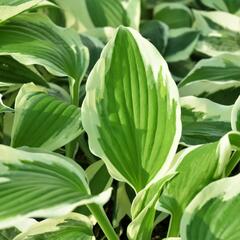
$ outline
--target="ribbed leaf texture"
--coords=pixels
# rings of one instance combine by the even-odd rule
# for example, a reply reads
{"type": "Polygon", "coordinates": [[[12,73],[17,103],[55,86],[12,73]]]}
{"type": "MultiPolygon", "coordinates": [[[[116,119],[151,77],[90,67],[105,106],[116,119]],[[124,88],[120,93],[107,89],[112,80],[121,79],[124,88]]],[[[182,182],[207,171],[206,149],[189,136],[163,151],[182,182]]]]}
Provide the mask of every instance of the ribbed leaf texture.
{"type": "Polygon", "coordinates": [[[84,128],[88,134],[90,147],[91,151],[105,161],[112,175],[116,178],[127,182],[138,191],[142,189],[150,180],[158,174],[160,170],[164,171],[168,168],[175,153],[181,133],[180,110],[178,94],[176,86],[170,74],[166,63],[156,49],[138,33],[130,28],[120,27],[115,36],[107,45],[104,49],[99,61],[95,66],[90,75],[87,82],[86,96],[82,108],[82,119],[84,128]]]}
{"type": "Polygon", "coordinates": [[[81,118],[81,113],[80,108],[62,101],[52,96],[48,95],[44,89],[37,87],[32,84],[26,84],[21,89],[16,99],[14,121],[12,133],[12,139],[11,146],[16,147],[26,146],[33,147],[40,147],[47,150],[55,150],[65,145],[72,140],[79,136],[82,131],[81,118]]]}

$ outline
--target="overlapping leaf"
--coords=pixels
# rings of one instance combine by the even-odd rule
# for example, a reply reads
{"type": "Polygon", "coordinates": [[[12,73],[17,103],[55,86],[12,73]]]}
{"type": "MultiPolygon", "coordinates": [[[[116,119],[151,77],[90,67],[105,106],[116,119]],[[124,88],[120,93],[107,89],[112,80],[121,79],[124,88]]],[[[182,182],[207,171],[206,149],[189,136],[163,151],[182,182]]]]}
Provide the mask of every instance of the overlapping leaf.
{"type": "Polygon", "coordinates": [[[212,0],[201,0],[202,3],[207,6],[213,9],[214,9],[227,12],[234,13],[239,15],[240,13],[240,1],[238,0],[218,0],[220,1],[212,0]]]}
{"type": "Polygon", "coordinates": [[[82,108],[82,118],[83,126],[89,137],[90,148],[93,153],[103,159],[114,178],[127,182],[137,191],[141,190],[143,187],[161,171],[167,171],[176,150],[181,133],[180,110],[177,88],[171,77],[166,63],[155,48],[138,33],[132,29],[120,27],[115,36],[104,49],[100,58],[90,75],[87,82],[86,96],[82,108]]]}
{"type": "Polygon", "coordinates": [[[225,239],[237,240],[240,238],[239,221],[239,215],[240,207],[239,203],[240,197],[240,186],[239,188],[240,174],[230,178],[225,178],[210,184],[200,192],[188,206],[185,211],[181,223],[181,235],[182,239],[187,240],[193,240],[212,239],[210,240],[225,239]]]}
{"type": "Polygon", "coordinates": [[[240,131],[240,96],[239,96],[233,107],[231,118],[231,125],[233,130],[240,131]]]}
{"type": "Polygon", "coordinates": [[[58,27],[49,20],[46,16],[34,13],[32,14],[22,14],[9,20],[0,26],[0,55],[10,55],[18,61],[26,65],[38,64],[43,66],[51,73],[58,76],[67,76],[74,79],[77,82],[81,80],[88,66],[88,52],[81,42],[79,36],[71,30],[58,27]]]}
{"type": "Polygon", "coordinates": [[[179,84],[180,87],[200,81],[206,80],[220,82],[230,81],[235,80],[239,81],[240,77],[240,56],[232,54],[223,54],[218,56],[207,59],[204,59],[198,62],[190,72],[179,84]]]}
{"type": "Polygon", "coordinates": [[[47,219],[36,223],[31,226],[28,230],[23,232],[15,237],[14,240],[71,240],[94,240],[95,238],[92,231],[92,225],[90,221],[86,216],[76,213],[71,213],[62,217],[47,219]]]}
{"type": "Polygon", "coordinates": [[[164,54],[167,46],[168,40],[168,26],[165,24],[157,20],[153,20],[149,21],[146,21],[141,24],[140,31],[143,37],[147,38],[159,51],[162,54],[164,54]]]}
{"type": "Polygon", "coordinates": [[[71,160],[56,154],[41,152],[32,149],[18,150],[0,144],[0,170],[1,168],[0,177],[0,228],[6,228],[20,222],[27,217],[51,217],[62,216],[69,213],[77,206],[88,203],[106,201],[109,197],[109,191],[100,196],[92,197],[85,178],[84,172],[80,166],[71,160]]]}
{"type": "Polygon", "coordinates": [[[14,112],[14,109],[11,108],[5,105],[2,100],[2,94],[0,94],[0,113],[13,112],[14,112]]]}
{"type": "Polygon", "coordinates": [[[107,170],[107,169],[103,161],[101,160],[90,165],[86,170],[86,174],[89,184],[90,189],[92,194],[98,194],[111,187],[112,181],[113,181],[107,170]]]}
{"type": "Polygon", "coordinates": [[[79,136],[82,131],[81,120],[81,113],[79,108],[59,100],[54,97],[47,94],[46,90],[42,89],[31,84],[26,84],[21,89],[16,99],[15,106],[15,113],[12,134],[12,139],[11,146],[16,147],[26,146],[33,147],[40,147],[47,150],[55,150],[65,145],[72,140],[79,136]]]}
{"type": "Polygon", "coordinates": [[[48,83],[38,74],[22,64],[12,58],[8,56],[0,56],[0,81],[3,82],[7,83],[24,84],[22,83],[32,82],[39,85],[48,86],[48,83]]]}
{"type": "Polygon", "coordinates": [[[192,26],[193,18],[190,9],[183,4],[179,3],[172,3],[168,2],[170,3],[162,3],[158,5],[154,8],[154,18],[159,20],[163,22],[168,25],[170,29],[177,28],[189,28],[192,26]]]}
{"type": "Polygon", "coordinates": [[[169,31],[169,35],[168,44],[166,50],[164,54],[166,61],[171,62],[176,62],[186,60],[188,59],[194,50],[195,47],[198,40],[199,34],[199,32],[194,30],[195,29],[187,28],[182,28],[178,29],[174,29],[169,31]]]}
{"type": "Polygon", "coordinates": [[[240,56],[233,54],[221,54],[221,55],[207,59],[204,59],[198,62],[194,67],[188,74],[179,84],[179,91],[181,96],[190,96],[192,95],[200,97],[204,97],[212,100],[221,104],[228,105],[234,104],[240,93],[240,72],[239,68],[240,56]]]}
{"type": "Polygon", "coordinates": [[[201,32],[201,36],[199,41],[196,47],[196,50],[206,55],[211,56],[216,56],[223,53],[229,53],[240,54],[239,34],[240,28],[239,24],[240,22],[240,17],[225,12],[211,11],[213,12],[197,11],[195,9],[194,13],[196,21],[195,22],[195,27],[201,32]]]}
{"type": "Polygon", "coordinates": [[[169,237],[175,237],[179,235],[180,222],[183,212],[186,207],[199,191],[200,191],[211,182],[228,174],[228,165],[231,164],[231,155],[233,150],[240,150],[240,134],[236,132],[232,132],[227,134],[217,142],[188,148],[179,153],[178,153],[175,167],[178,175],[169,182],[163,192],[160,198],[160,206],[172,215],[170,228],[169,237]]]}
{"type": "Polygon", "coordinates": [[[121,25],[130,26],[137,28],[139,24],[140,18],[140,1],[136,0],[129,0],[125,1],[119,0],[100,0],[102,1],[94,0],[85,0],[77,1],[73,0],[67,1],[61,1],[57,0],[56,2],[60,5],[61,8],[65,10],[66,18],[67,22],[67,26],[71,26],[75,28],[80,32],[96,28],[111,27],[117,27],[121,25]],[[78,13],[81,12],[81,14],[78,13]]]}
{"type": "MultiPolygon", "coordinates": [[[[234,104],[240,93],[240,82],[238,79],[234,80],[228,79],[230,80],[222,80],[220,76],[216,81],[211,77],[211,72],[210,75],[206,74],[205,79],[200,80],[193,80],[184,86],[184,82],[180,85],[179,92],[181,97],[188,96],[195,96],[201,98],[208,98],[208,99],[220,104],[226,105],[230,105],[234,104]],[[211,80],[206,80],[209,78],[211,80]]],[[[218,68],[215,70],[218,71],[218,68]]],[[[237,73],[238,69],[236,72],[237,73]]]]}
{"type": "Polygon", "coordinates": [[[0,23],[7,20],[8,19],[21,13],[34,7],[40,3],[44,1],[42,0],[4,0],[0,0],[0,23]]]}
{"type": "Polygon", "coordinates": [[[132,204],[131,209],[132,221],[128,227],[127,231],[129,240],[141,240],[150,239],[152,234],[155,215],[156,210],[155,207],[159,198],[159,196],[163,188],[164,184],[170,180],[175,176],[175,173],[169,173],[167,176],[167,173],[164,177],[156,178],[148,185],[136,195],[132,204]]]}
{"type": "Polygon", "coordinates": [[[218,104],[211,101],[207,99],[202,98],[198,98],[191,96],[187,97],[182,97],[181,100],[182,122],[183,126],[182,142],[191,145],[207,143],[216,141],[220,139],[224,135],[231,130],[231,122],[232,106],[227,106],[218,104]]]}
{"type": "Polygon", "coordinates": [[[134,198],[135,194],[134,192],[128,191],[132,189],[125,183],[121,182],[120,181],[117,188],[114,212],[113,225],[114,227],[118,227],[120,225],[120,221],[127,215],[127,216],[131,217],[130,208],[131,210],[131,200],[133,198],[134,198]],[[131,194],[133,196],[131,199],[131,194]],[[130,193],[132,193],[133,192],[133,194],[130,193]]]}

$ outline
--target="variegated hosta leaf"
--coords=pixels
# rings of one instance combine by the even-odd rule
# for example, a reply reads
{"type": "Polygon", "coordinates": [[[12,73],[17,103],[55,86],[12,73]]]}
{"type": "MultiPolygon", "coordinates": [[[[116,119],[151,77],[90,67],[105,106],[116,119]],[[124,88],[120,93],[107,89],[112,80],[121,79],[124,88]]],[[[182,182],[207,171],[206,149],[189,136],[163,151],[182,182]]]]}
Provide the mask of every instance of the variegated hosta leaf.
{"type": "Polygon", "coordinates": [[[160,207],[172,215],[169,233],[168,232],[169,237],[177,237],[179,233],[180,221],[184,210],[197,193],[214,180],[222,177],[226,174],[228,165],[230,164],[232,150],[240,150],[240,134],[236,132],[230,132],[221,138],[219,142],[202,145],[188,148],[179,153],[178,153],[175,166],[178,173],[179,174],[167,184],[160,198],[160,207]]]}
{"type": "Polygon", "coordinates": [[[22,64],[15,60],[11,57],[7,56],[0,56],[0,81],[2,82],[9,83],[24,84],[22,83],[32,82],[39,85],[48,86],[48,83],[38,74],[22,64]]]}
{"type": "Polygon", "coordinates": [[[239,96],[233,107],[232,111],[231,120],[231,125],[233,130],[240,131],[240,96],[239,96]]]}
{"type": "Polygon", "coordinates": [[[14,112],[14,109],[11,108],[5,105],[2,100],[2,94],[0,94],[0,114],[3,113],[10,112],[14,112]]]}
{"type": "Polygon", "coordinates": [[[161,54],[164,54],[165,51],[167,46],[168,40],[168,26],[165,24],[157,20],[151,20],[147,21],[143,21],[141,25],[140,26],[140,31],[143,37],[147,38],[158,50],[161,54]]]}
{"type": "Polygon", "coordinates": [[[86,216],[76,213],[71,213],[63,217],[53,218],[47,219],[36,223],[31,226],[28,230],[23,232],[16,236],[13,240],[94,240],[95,238],[92,231],[92,225],[90,221],[86,216]]]}
{"type": "Polygon", "coordinates": [[[40,3],[44,1],[42,0],[4,0],[0,0],[0,23],[23,12],[32,8],[39,4],[40,3]]]}
{"type": "Polygon", "coordinates": [[[77,137],[82,132],[81,117],[81,112],[79,108],[57,99],[55,97],[48,95],[46,90],[38,87],[32,84],[25,84],[20,90],[16,98],[15,107],[15,113],[12,134],[12,140],[11,145],[14,147],[26,146],[33,147],[40,147],[47,150],[55,150],[65,145],[77,137]]]}
{"type": "Polygon", "coordinates": [[[118,227],[120,223],[121,220],[127,215],[127,216],[131,217],[130,208],[131,210],[131,199],[135,197],[135,194],[132,189],[129,187],[128,187],[126,183],[120,182],[119,181],[116,193],[115,204],[114,214],[113,221],[113,225],[114,227],[118,227]],[[132,197],[131,195],[132,195],[134,196],[132,197]],[[131,190],[132,190],[132,191],[128,191],[131,190]],[[134,193],[132,194],[130,193],[134,193]]]}
{"type": "Polygon", "coordinates": [[[31,65],[36,64],[44,66],[51,73],[58,76],[67,76],[78,82],[81,80],[88,66],[88,50],[82,44],[78,35],[71,30],[58,27],[45,16],[40,14],[32,13],[34,14],[22,14],[9,20],[4,24],[0,26],[0,54],[5,55],[10,55],[18,61],[26,65],[31,65]]]}
{"type": "Polygon", "coordinates": [[[231,130],[231,120],[232,106],[227,106],[218,104],[204,98],[199,98],[191,96],[187,97],[181,97],[181,106],[182,118],[183,130],[182,137],[181,141],[186,144],[193,145],[200,144],[217,141],[224,135],[231,130]]]}
{"type": "Polygon", "coordinates": [[[128,227],[127,232],[129,240],[142,240],[151,239],[153,229],[155,214],[156,210],[155,207],[159,198],[159,196],[165,183],[175,176],[175,173],[169,174],[163,177],[154,179],[152,182],[137,194],[132,204],[131,209],[132,221],[128,227]]]}
{"type": "Polygon", "coordinates": [[[87,30],[96,28],[113,27],[117,27],[121,25],[130,26],[137,28],[139,24],[140,18],[140,1],[136,0],[100,0],[88,0],[74,1],[76,0],[62,1],[58,0],[56,1],[65,12],[67,25],[69,27],[73,27],[81,32],[87,30]],[[81,12],[81,14],[78,13],[81,12]]]}
{"type": "Polygon", "coordinates": [[[162,3],[158,5],[154,8],[154,18],[159,20],[163,22],[168,25],[170,29],[177,28],[189,28],[192,26],[193,18],[192,14],[189,8],[184,5],[185,4],[177,3],[173,3],[169,2],[167,3],[162,3]]]}
{"type": "Polygon", "coordinates": [[[69,213],[78,206],[95,202],[103,203],[108,200],[110,192],[107,191],[98,196],[94,197],[90,195],[90,191],[86,181],[84,172],[81,167],[70,159],[57,154],[42,152],[33,149],[17,150],[4,145],[0,145],[0,170],[0,228],[6,228],[12,226],[28,217],[53,217],[62,216],[69,213]]]}
{"type": "MultiPolygon", "coordinates": [[[[106,166],[102,160],[99,160],[90,165],[85,171],[86,176],[90,190],[93,195],[97,195],[105,191],[111,187],[113,179],[112,179],[107,170],[106,166]]],[[[97,220],[91,212],[87,207],[88,206],[82,206],[77,209],[77,213],[78,212],[90,217],[93,224],[95,225],[97,222],[97,220]]]]}
{"type": "Polygon", "coordinates": [[[240,197],[240,174],[230,178],[225,178],[217,181],[210,184],[201,191],[188,206],[185,211],[181,223],[181,235],[182,239],[187,240],[198,240],[209,239],[214,240],[223,239],[236,240],[240,239],[240,233],[239,224],[240,218],[239,214],[240,210],[240,203],[239,205],[240,197]]]}
{"type": "Polygon", "coordinates": [[[229,54],[223,54],[218,56],[207,59],[204,59],[198,62],[195,66],[190,72],[179,84],[180,87],[184,87],[185,85],[189,85],[195,82],[206,80],[217,82],[222,82],[235,80],[239,81],[240,77],[240,57],[239,55],[229,54]]]}
{"type": "Polygon", "coordinates": [[[240,93],[240,81],[239,83],[240,75],[240,56],[232,54],[223,54],[221,55],[199,61],[186,77],[179,83],[179,91],[181,96],[186,96],[191,95],[208,98],[216,102],[223,104],[233,104],[236,100],[240,93]]]}
{"type": "Polygon", "coordinates": [[[190,59],[192,58],[185,59],[187,60],[177,62],[169,63],[169,67],[172,75],[173,75],[174,79],[176,82],[180,82],[191,70],[195,65],[197,63],[194,61],[190,59]]]}
{"type": "Polygon", "coordinates": [[[87,35],[83,35],[83,33],[80,37],[83,44],[88,48],[89,52],[90,61],[89,64],[88,71],[91,71],[93,67],[99,58],[102,50],[104,46],[103,42],[102,42],[98,39],[87,35]]]}
{"type": "Polygon", "coordinates": [[[213,0],[201,0],[201,1],[205,6],[218,10],[233,13],[239,14],[240,12],[240,1],[238,0],[217,0],[219,1],[213,0]]]}
{"type": "Polygon", "coordinates": [[[138,33],[130,28],[120,27],[116,33],[115,37],[110,41],[104,49],[99,60],[92,71],[87,81],[86,96],[82,108],[82,118],[83,126],[87,133],[89,138],[89,143],[91,151],[105,161],[109,170],[114,178],[127,182],[138,192],[152,179],[161,171],[164,172],[168,169],[177,147],[181,133],[180,111],[180,107],[177,88],[170,74],[166,63],[156,49],[138,33]]]}
{"type": "Polygon", "coordinates": [[[216,56],[223,53],[229,53],[240,54],[240,45],[239,41],[240,37],[239,33],[240,29],[240,17],[228,13],[217,11],[208,12],[202,11],[194,11],[195,19],[196,19],[195,23],[195,27],[201,32],[201,36],[197,45],[196,50],[206,55],[211,56],[216,56]]]}
{"type": "Polygon", "coordinates": [[[90,189],[92,194],[98,194],[111,187],[113,179],[112,179],[107,170],[106,166],[102,160],[100,160],[90,165],[86,170],[86,174],[89,184],[90,189]]]}
{"type": "Polygon", "coordinates": [[[192,84],[187,84],[182,87],[179,88],[179,92],[181,97],[190,96],[195,96],[201,98],[207,98],[212,101],[217,103],[226,105],[230,105],[234,104],[240,93],[240,81],[233,80],[227,81],[218,81],[200,80],[202,81],[197,81],[190,83],[192,84]]]}
{"type": "Polygon", "coordinates": [[[22,232],[28,230],[32,225],[37,223],[38,222],[34,219],[32,218],[29,218],[25,219],[21,222],[16,224],[12,227],[5,229],[1,229],[0,232],[0,240],[12,240],[18,235],[22,232]]]}
{"type": "Polygon", "coordinates": [[[167,62],[173,62],[182,61],[188,59],[192,53],[195,47],[199,37],[199,32],[194,30],[190,28],[182,28],[178,29],[174,29],[169,31],[169,35],[168,43],[164,56],[167,62]]]}

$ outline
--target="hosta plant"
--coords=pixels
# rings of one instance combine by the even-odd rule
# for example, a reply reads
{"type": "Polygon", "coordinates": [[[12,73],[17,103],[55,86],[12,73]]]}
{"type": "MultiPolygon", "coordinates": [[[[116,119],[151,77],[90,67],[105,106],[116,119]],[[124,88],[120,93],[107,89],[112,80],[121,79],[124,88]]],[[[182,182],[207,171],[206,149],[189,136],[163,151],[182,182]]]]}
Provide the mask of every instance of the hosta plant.
{"type": "Polygon", "coordinates": [[[69,1],[21,0],[0,0],[0,240],[43,240],[118,239],[141,240],[159,239],[178,240],[240,240],[239,222],[240,150],[240,94],[239,39],[240,5],[236,2],[198,1],[188,0],[175,3],[171,1],[137,0],[73,0],[69,1]]]}

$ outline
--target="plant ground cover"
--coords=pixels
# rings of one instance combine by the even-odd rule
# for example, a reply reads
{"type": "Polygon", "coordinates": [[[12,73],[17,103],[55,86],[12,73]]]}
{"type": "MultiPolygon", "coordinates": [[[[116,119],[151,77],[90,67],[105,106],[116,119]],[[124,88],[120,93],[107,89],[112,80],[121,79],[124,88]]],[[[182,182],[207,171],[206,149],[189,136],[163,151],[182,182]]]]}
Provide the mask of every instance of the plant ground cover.
{"type": "Polygon", "coordinates": [[[162,239],[169,240],[240,240],[240,235],[240,69],[240,0],[70,0],[66,1],[28,0],[0,0],[0,240],[115,240],[119,239],[140,240],[162,239]]]}

